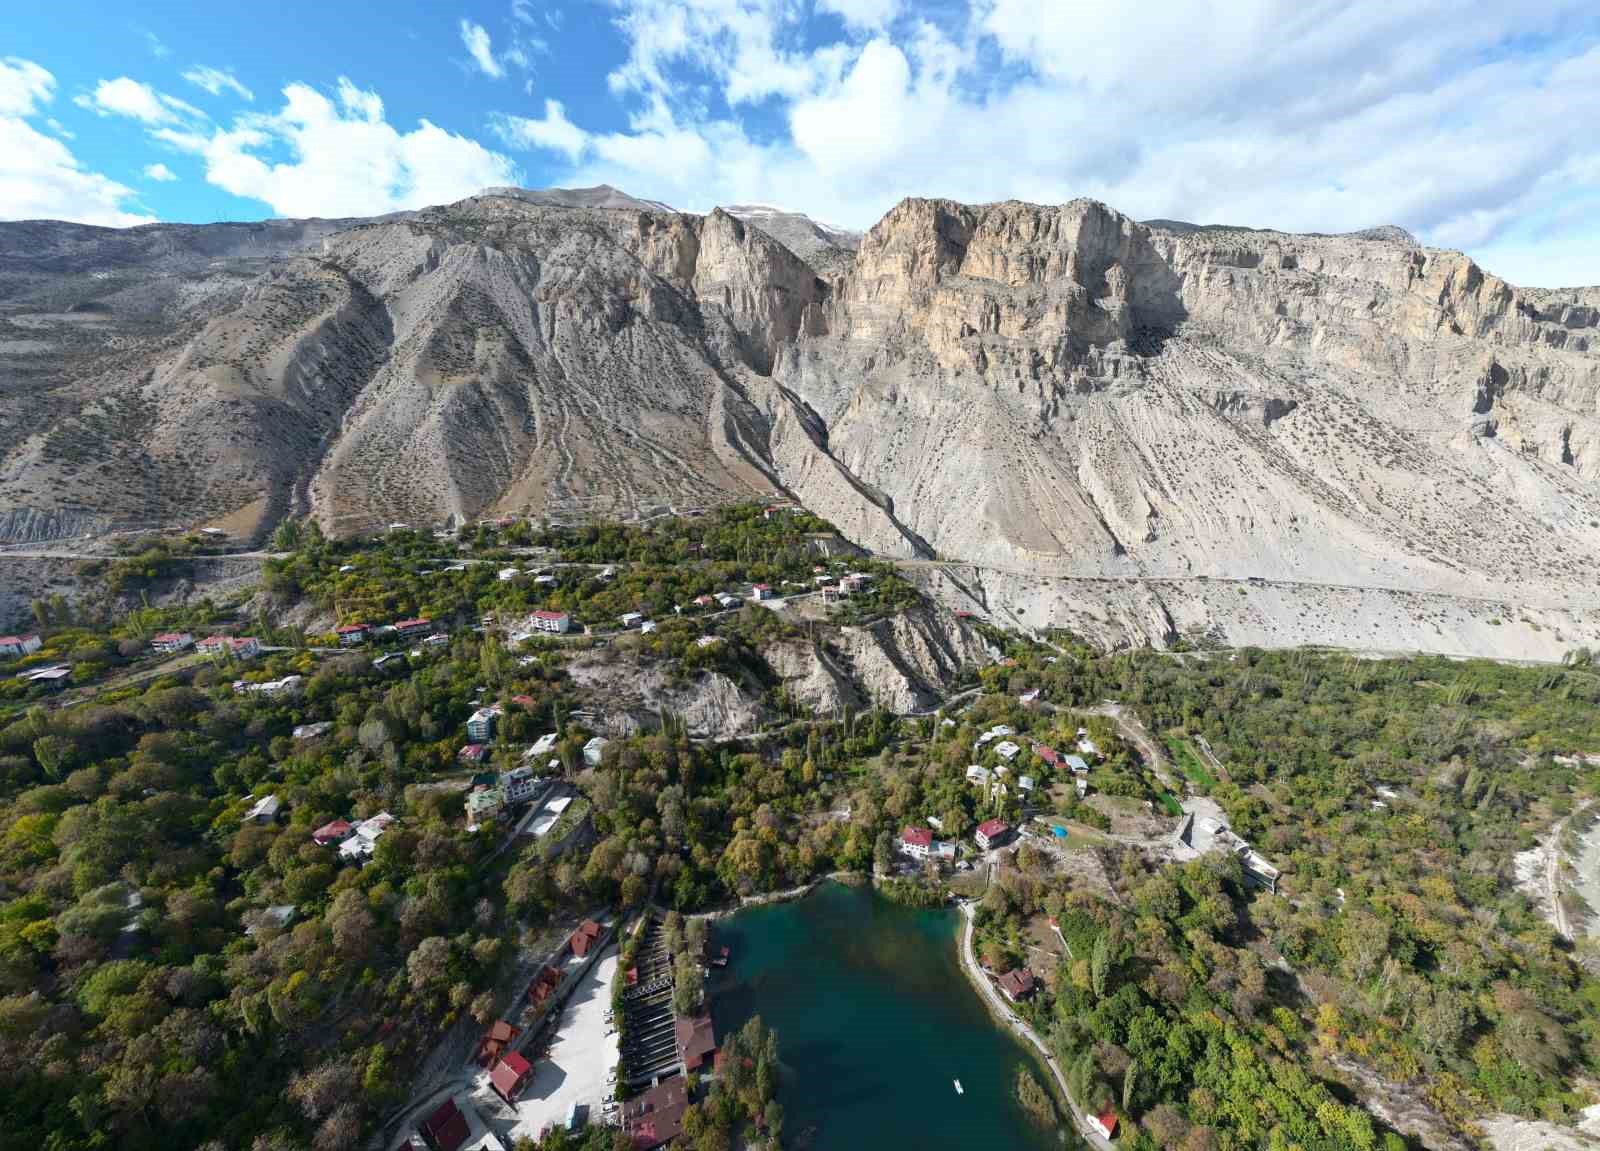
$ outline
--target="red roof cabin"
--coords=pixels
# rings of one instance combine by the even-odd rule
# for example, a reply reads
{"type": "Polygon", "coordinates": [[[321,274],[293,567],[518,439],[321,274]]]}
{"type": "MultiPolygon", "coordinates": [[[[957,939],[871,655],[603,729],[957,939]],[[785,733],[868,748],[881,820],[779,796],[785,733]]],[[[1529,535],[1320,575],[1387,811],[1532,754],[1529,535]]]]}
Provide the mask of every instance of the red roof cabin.
{"type": "Polygon", "coordinates": [[[1050,746],[1039,743],[1033,743],[1031,749],[1033,753],[1040,761],[1053,768],[1058,767],[1061,762],[1060,753],[1050,746]]]}
{"type": "Polygon", "coordinates": [[[479,1043],[476,1061],[481,1067],[490,1068],[497,1062],[507,1047],[521,1035],[521,1030],[505,1020],[497,1020],[482,1036],[479,1043]]]}
{"type": "Polygon", "coordinates": [[[903,829],[900,839],[901,850],[914,857],[925,858],[931,852],[933,844],[933,834],[931,829],[909,826],[903,829]]]}
{"type": "Polygon", "coordinates": [[[561,972],[551,966],[545,965],[529,990],[529,998],[537,1005],[541,1005],[547,1001],[559,985],[562,979],[561,972]]]}
{"type": "Polygon", "coordinates": [[[437,1151],[457,1151],[466,1141],[470,1133],[469,1121],[452,1098],[447,1100],[423,1121],[420,1127],[421,1132],[437,1151]]]}
{"type": "Polygon", "coordinates": [[[368,630],[365,624],[355,623],[336,627],[335,633],[341,646],[356,646],[365,642],[368,630]]]}
{"type": "Polygon", "coordinates": [[[1003,841],[1010,835],[1011,827],[1003,820],[996,818],[980,824],[976,831],[975,839],[980,848],[987,850],[1003,841]]]}
{"type": "Polygon", "coordinates": [[[594,921],[586,918],[568,942],[573,954],[578,957],[585,957],[601,933],[601,927],[594,921]]]}
{"type": "Polygon", "coordinates": [[[698,1070],[714,1055],[717,1047],[712,1019],[708,1013],[703,1013],[695,1017],[676,1016],[674,1020],[674,1034],[679,1057],[686,1073],[698,1070]]]}
{"type": "Polygon", "coordinates": [[[507,1051],[495,1065],[490,1077],[493,1087],[508,1104],[513,1104],[524,1088],[532,1074],[533,1068],[526,1058],[514,1051],[507,1051]]]}
{"type": "Polygon", "coordinates": [[[470,763],[482,763],[488,756],[489,750],[486,745],[473,743],[465,745],[458,754],[458,758],[463,762],[470,763]]]}
{"type": "Polygon", "coordinates": [[[337,819],[312,832],[312,841],[320,846],[331,846],[342,842],[352,834],[354,829],[352,824],[348,821],[343,819],[337,819]]]}
{"type": "Polygon", "coordinates": [[[1024,967],[1003,973],[997,981],[1001,991],[1013,1003],[1019,1002],[1031,996],[1035,988],[1035,981],[1030,969],[1024,967]]]}
{"type": "Polygon", "coordinates": [[[1090,1115],[1086,1118],[1090,1126],[1103,1137],[1107,1139],[1114,1138],[1119,1122],[1116,1112],[1109,1107],[1098,1115],[1090,1115]]]}
{"type": "Polygon", "coordinates": [[[397,621],[393,626],[396,632],[403,637],[431,630],[432,626],[432,621],[426,618],[418,618],[397,621]]]}

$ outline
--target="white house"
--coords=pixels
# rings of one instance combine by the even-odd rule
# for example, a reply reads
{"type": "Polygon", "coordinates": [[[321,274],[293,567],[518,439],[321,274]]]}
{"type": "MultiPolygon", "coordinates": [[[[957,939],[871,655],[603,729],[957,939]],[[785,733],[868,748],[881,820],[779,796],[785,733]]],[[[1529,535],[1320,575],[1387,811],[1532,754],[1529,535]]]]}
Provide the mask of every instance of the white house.
{"type": "Polygon", "coordinates": [[[1017,786],[1021,791],[1030,792],[1034,790],[1036,785],[1034,778],[1028,775],[1020,775],[1017,781],[1017,786]]]}
{"type": "Polygon", "coordinates": [[[623,613],[619,618],[619,621],[625,629],[630,629],[639,625],[644,619],[642,613],[636,611],[623,613]]]}
{"type": "Polygon", "coordinates": [[[706,648],[715,646],[721,643],[721,637],[713,635],[702,635],[696,639],[696,646],[700,648],[706,648]]]}
{"type": "Polygon", "coordinates": [[[281,799],[275,795],[268,795],[258,800],[244,817],[244,822],[259,823],[271,823],[277,816],[281,808],[281,799]]]}
{"type": "Polygon", "coordinates": [[[499,570],[497,574],[499,581],[504,582],[508,582],[516,578],[520,573],[516,567],[508,567],[499,570]]]}
{"type": "Polygon", "coordinates": [[[534,611],[527,619],[533,630],[557,634],[563,634],[569,631],[571,624],[570,614],[564,612],[542,609],[534,611]]]}
{"type": "Polygon", "coordinates": [[[1098,746],[1090,739],[1085,736],[1077,739],[1076,743],[1077,751],[1083,755],[1099,755],[1098,746]]]}
{"type": "Polygon", "coordinates": [[[900,851],[913,858],[922,859],[927,858],[933,847],[933,832],[927,828],[906,827],[902,832],[900,839],[900,851]]]}
{"type": "Polygon", "coordinates": [[[655,632],[658,627],[657,623],[652,620],[643,620],[640,625],[641,634],[649,634],[655,632]]]}
{"type": "Polygon", "coordinates": [[[773,594],[773,590],[770,585],[763,583],[757,583],[752,586],[751,600],[762,601],[772,598],[773,594]]]}
{"type": "Polygon", "coordinates": [[[157,634],[152,638],[151,645],[153,650],[162,654],[174,654],[194,645],[194,640],[191,634],[186,632],[171,632],[157,634]]]}
{"type": "Polygon", "coordinates": [[[585,762],[591,767],[600,765],[603,755],[604,749],[610,741],[600,736],[595,736],[584,745],[583,754],[585,762]]]}
{"type": "Polygon", "coordinates": [[[240,660],[252,658],[259,653],[259,642],[253,637],[229,637],[214,635],[200,641],[196,646],[201,652],[212,655],[226,653],[240,660]]]}
{"type": "Polygon", "coordinates": [[[726,608],[732,607],[740,602],[738,598],[725,592],[719,592],[715,594],[716,601],[721,607],[726,608]]]}
{"type": "Polygon", "coordinates": [[[1004,740],[995,746],[995,754],[1008,762],[1013,761],[1022,749],[1019,745],[1009,740],[1004,740]]]}
{"type": "Polygon", "coordinates": [[[980,765],[969,765],[966,771],[966,780],[970,783],[976,784],[987,788],[992,778],[992,773],[986,768],[980,765]]]}
{"type": "Polygon", "coordinates": [[[530,759],[541,758],[553,751],[558,739],[558,733],[550,732],[540,737],[525,753],[525,758],[530,759]]]}
{"type": "Polygon", "coordinates": [[[1000,724],[993,727],[980,735],[975,743],[975,749],[983,746],[997,739],[1010,736],[1015,733],[1009,725],[1000,724]]]}
{"type": "Polygon", "coordinates": [[[536,781],[531,768],[526,766],[521,766],[505,773],[500,778],[500,786],[505,798],[506,803],[513,805],[521,804],[531,800],[536,788],[536,781]]]}
{"type": "Polygon", "coordinates": [[[492,739],[495,722],[503,713],[503,709],[497,704],[479,708],[473,712],[466,724],[466,732],[468,740],[473,743],[488,743],[492,739]]]}
{"type": "Polygon", "coordinates": [[[1089,766],[1083,758],[1077,755],[1070,754],[1063,757],[1063,761],[1068,768],[1076,775],[1083,775],[1087,774],[1089,770],[1089,766]]]}

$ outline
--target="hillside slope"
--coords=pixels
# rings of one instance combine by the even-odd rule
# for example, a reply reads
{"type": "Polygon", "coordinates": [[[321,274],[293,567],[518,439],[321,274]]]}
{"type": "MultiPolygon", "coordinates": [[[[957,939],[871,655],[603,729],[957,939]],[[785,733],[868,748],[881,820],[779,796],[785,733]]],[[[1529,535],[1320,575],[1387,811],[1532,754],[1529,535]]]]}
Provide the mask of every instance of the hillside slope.
{"type": "MultiPolygon", "coordinates": [[[[531,193],[508,189],[393,219],[116,232],[53,224],[0,224],[0,386],[9,401],[0,417],[0,540],[46,539],[132,522],[211,522],[257,534],[285,515],[314,515],[335,532],[519,511],[558,519],[641,515],[786,492],[866,547],[910,560],[935,554],[972,565],[998,613],[1027,627],[1074,622],[1112,642],[1208,631],[1264,642],[1370,642],[1409,593],[1492,605],[1436,632],[1473,650],[1495,650],[1502,601],[1542,613],[1512,648],[1539,658],[1600,637],[1591,572],[1600,556],[1600,289],[1514,289],[1457,254],[1423,248],[1398,228],[1322,237],[1132,220],[1092,200],[1053,206],[905,200],[861,238],[759,205],[696,217],[603,188],[531,193]],[[1183,581],[1235,581],[1249,607],[1183,581]]],[[[1427,646],[1426,613],[1399,634],[1427,646]]]]}

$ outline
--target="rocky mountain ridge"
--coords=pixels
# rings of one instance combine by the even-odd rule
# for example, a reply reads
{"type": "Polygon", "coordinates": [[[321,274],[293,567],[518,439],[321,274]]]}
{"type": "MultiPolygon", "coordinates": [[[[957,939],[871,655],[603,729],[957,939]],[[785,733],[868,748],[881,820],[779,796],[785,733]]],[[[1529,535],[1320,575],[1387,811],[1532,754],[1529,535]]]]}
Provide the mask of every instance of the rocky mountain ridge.
{"type": "MultiPolygon", "coordinates": [[[[0,419],[0,540],[62,536],[121,522],[212,522],[249,536],[287,515],[314,515],[335,532],[519,511],[559,519],[643,515],[736,499],[794,495],[861,545],[904,560],[955,559],[979,567],[1034,627],[1082,614],[1071,589],[1102,579],[1145,590],[1204,579],[1524,602],[1562,611],[1562,643],[1599,636],[1591,572],[1600,544],[1600,289],[1522,290],[1392,228],[1324,237],[1132,220],[1093,200],[1050,206],[906,199],[858,240],[762,205],[691,216],[602,187],[541,194],[495,190],[459,203],[377,221],[283,221],[158,237],[50,224],[0,225],[0,389],[17,400],[0,419]],[[1058,581],[1049,595],[1025,590],[1032,579],[1058,581]]],[[[1286,643],[1331,631],[1307,622],[1317,597],[1293,598],[1269,610],[1286,643]]],[[[1209,595],[1185,598],[1184,626],[1239,630],[1239,620],[1209,595]]],[[[1151,618],[1135,597],[1112,616],[1151,618]]]]}

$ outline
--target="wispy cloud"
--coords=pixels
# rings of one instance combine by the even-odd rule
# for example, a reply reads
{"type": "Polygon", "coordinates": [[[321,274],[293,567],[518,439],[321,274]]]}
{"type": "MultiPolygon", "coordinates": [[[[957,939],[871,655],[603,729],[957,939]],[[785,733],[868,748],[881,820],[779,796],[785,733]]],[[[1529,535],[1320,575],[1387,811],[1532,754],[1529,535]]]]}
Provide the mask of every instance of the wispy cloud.
{"type": "Polygon", "coordinates": [[[140,31],[145,41],[147,49],[151,55],[159,59],[170,55],[170,50],[160,38],[152,31],[145,29],[140,31]]]}
{"type": "Polygon", "coordinates": [[[75,97],[73,102],[79,106],[103,116],[124,116],[152,125],[176,123],[185,120],[204,120],[206,115],[193,105],[157,90],[148,84],[124,76],[111,80],[100,80],[92,91],[75,97]]]}
{"type": "Polygon", "coordinates": [[[158,182],[170,182],[175,181],[179,178],[164,164],[159,162],[146,165],[141,172],[146,179],[158,182]]]}
{"type": "Polygon", "coordinates": [[[504,67],[493,53],[490,34],[483,26],[463,18],[460,22],[460,33],[462,41],[477,69],[485,75],[497,79],[504,76],[504,67]]]}
{"type": "Polygon", "coordinates": [[[230,70],[201,65],[196,65],[182,72],[182,78],[213,96],[218,96],[225,90],[231,91],[246,101],[253,101],[254,97],[253,92],[240,81],[230,70]]]}

